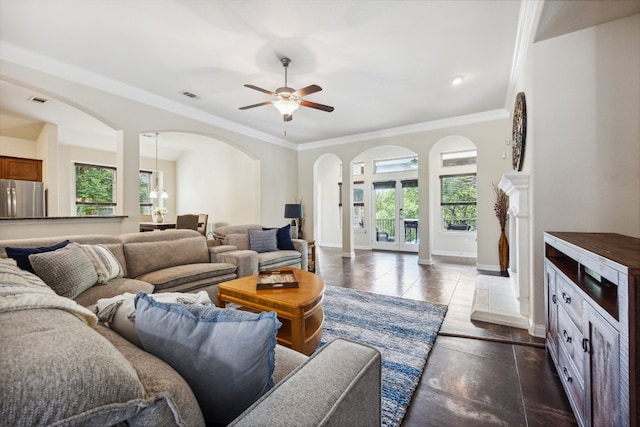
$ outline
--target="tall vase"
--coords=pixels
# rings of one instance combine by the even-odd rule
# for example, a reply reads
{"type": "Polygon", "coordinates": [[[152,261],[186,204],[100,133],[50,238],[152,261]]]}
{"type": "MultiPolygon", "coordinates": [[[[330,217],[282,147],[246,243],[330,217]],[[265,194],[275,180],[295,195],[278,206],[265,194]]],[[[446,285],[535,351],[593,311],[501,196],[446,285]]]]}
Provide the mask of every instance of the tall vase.
{"type": "Polygon", "coordinates": [[[507,270],[509,263],[509,246],[507,238],[505,232],[504,228],[502,228],[500,237],[498,245],[499,253],[499,258],[500,270],[501,276],[508,277],[509,275],[507,270]]]}

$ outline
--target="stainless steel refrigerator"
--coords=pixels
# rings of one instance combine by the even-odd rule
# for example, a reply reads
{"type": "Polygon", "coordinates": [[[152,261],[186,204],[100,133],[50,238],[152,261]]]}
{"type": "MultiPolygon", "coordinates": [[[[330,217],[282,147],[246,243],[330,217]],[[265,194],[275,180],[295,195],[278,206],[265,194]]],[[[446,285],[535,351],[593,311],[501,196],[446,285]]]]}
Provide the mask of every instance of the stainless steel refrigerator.
{"type": "Polygon", "coordinates": [[[0,217],[42,217],[46,216],[45,209],[45,194],[44,183],[40,182],[4,179],[0,179],[0,217]]]}

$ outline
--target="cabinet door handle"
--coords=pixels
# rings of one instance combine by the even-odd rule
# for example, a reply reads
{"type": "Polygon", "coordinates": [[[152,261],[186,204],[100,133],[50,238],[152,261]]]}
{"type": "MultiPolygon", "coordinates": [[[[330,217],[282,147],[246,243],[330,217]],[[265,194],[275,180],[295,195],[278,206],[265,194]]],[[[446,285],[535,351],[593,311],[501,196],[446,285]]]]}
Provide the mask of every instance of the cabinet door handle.
{"type": "Polygon", "coordinates": [[[567,304],[570,304],[571,302],[571,297],[569,296],[564,292],[562,292],[562,297],[563,301],[567,304]]]}
{"type": "Polygon", "coordinates": [[[584,352],[589,353],[590,351],[589,339],[585,338],[583,339],[582,340],[582,347],[584,352]]]}
{"type": "Polygon", "coordinates": [[[568,335],[567,331],[563,329],[563,335],[567,343],[571,343],[572,341],[572,337],[568,335]]]}
{"type": "Polygon", "coordinates": [[[555,305],[557,302],[557,298],[555,294],[553,294],[552,297],[552,301],[555,305]]]}
{"type": "Polygon", "coordinates": [[[567,382],[572,382],[572,377],[570,376],[568,371],[566,367],[564,367],[563,370],[564,375],[567,382]]]}

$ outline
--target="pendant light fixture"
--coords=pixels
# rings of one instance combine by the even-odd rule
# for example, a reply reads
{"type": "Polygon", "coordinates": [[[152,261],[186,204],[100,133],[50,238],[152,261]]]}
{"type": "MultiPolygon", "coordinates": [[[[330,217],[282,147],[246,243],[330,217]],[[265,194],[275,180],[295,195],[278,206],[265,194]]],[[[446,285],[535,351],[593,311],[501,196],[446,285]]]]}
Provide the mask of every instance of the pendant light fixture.
{"type": "Polygon", "coordinates": [[[158,158],[158,137],[159,133],[157,131],[155,134],[155,157],[156,165],[154,177],[154,186],[153,190],[149,194],[149,198],[153,199],[160,198],[164,199],[168,198],[168,195],[164,189],[159,189],[159,181],[158,158]]]}

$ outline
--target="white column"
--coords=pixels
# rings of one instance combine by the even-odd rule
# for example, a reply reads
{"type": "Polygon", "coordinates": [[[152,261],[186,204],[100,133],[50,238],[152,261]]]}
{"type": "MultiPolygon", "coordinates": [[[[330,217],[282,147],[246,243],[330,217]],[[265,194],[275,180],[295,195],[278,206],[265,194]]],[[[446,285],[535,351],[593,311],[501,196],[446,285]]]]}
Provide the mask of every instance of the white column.
{"type": "Polygon", "coordinates": [[[514,220],[510,220],[510,232],[511,240],[509,244],[513,248],[509,254],[515,258],[510,270],[514,273],[515,278],[513,282],[514,293],[518,299],[520,314],[529,317],[529,284],[530,276],[529,255],[530,239],[529,196],[529,174],[523,171],[504,174],[498,186],[509,196],[509,211],[514,220]]]}

